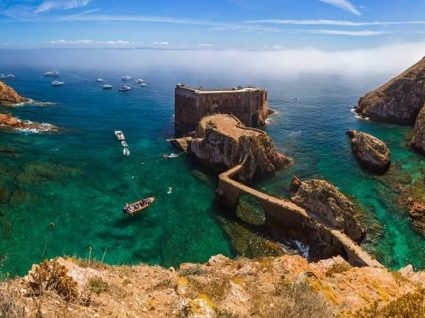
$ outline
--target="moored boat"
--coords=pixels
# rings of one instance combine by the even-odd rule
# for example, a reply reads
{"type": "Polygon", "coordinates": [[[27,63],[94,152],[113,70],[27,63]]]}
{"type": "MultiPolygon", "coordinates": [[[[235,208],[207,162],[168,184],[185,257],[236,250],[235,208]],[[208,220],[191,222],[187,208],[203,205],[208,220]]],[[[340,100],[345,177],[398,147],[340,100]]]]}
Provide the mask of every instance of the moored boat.
{"type": "Polygon", "coordinates": [[[144,80],[139,78],[139,79],[136,80],[135,83],[140,84],[144,83],[144,80]]]}
{"type": "Polygon", "coordinates": [[[112,89],[113,87],[113,86],[109,84],[106,84],[101,87],[105,90],[112,89]]]}
{"type": "Polygon", "coordinates": [[[163,157],[165,159],[170,159],[177,158],[180,156],[174,153],[169,153],[171,154],[163,154],[162,158],[163,157]]]}
{"type": "Polygon", "coordinates": [[[116,137],[119,141],[124,141],[125,139],[125,137],[122,131],[116,130],[118,131],[114,131],[114,133],[116,137]]]}
{"type": "Polygon", "coordinates": [[[122,78],[122,81],[128,81],[132,80],[132,77],[128,75],[124,75],[126,76],[122,76],[121,80],[122,78]]]}
{"type": "Polygon", "coordinates": [[[125,86],[123,86],[120,88],[119,89],[120,92],[126,92],[131,90],[131,87],[129,86],[123,85],[125,86]]]}
{"type": "Polygon", "coordinates": [[[130,150],[129,152],[128,148],[123,148],[123,155],[128,157],[129,155],[130,157],[130,150]]]}
{"type": "Polygon", "coordinates": [[[44,75],[46,77],[57,77],[59,76],[59,72],[57,71],[47,71],[49,72],[45,72],[44,75]]]}
{"type": "Polygon", "coordinates": [[[96,82],[101,83],[105,82],[103,81],[105,80],[101,78],[97,78],[96,81],[96,82]]]}
{"type": "Polygon", "coordinates": [[[124,148],[127,148],[128,146],[127,142],[124,140],[123,141],[122,139],[121,144],[124,148]]]}
{"type": "Polygon", "coordinates": [[[131,204],[126,204],[123,209],[123,213],[130,215],[134,215],[149,207],[155,200],[155,197],[149,197],[147,198],[146,198],[131,204]]]}
{"type": "Polygon", "coordinates": [[[15,75],[11,74],[7,74],[6,77],[6,78],[13,79],[15,78],[15,75]]]}
{"type": "Polygon", "coordinates": [[[57,87],[66,85],[65,84],[65,82],[55,80],[53,81],[52,81],[51,85],[57,87]]]}

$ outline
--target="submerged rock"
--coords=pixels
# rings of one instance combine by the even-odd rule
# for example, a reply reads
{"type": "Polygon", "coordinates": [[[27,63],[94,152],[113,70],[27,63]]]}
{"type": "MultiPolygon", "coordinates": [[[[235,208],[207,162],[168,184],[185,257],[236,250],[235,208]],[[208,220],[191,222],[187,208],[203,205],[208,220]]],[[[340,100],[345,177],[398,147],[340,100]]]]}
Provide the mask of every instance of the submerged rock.
{"type": "Polygon", "coordinates": [[[425,107],[423,107],[420,112],[416,120],[416,121],[414,129],[414,136],[411,142],[411,147],[417,151],[423,154],[425,154],[425,107]]]}
{"type": "Polygon", "coordinates": [[[362,166],[363,166],[370,171],[380,173],[385,173],[389,169],[391,162],[390,156],[390,152],[386,144],[377,138],[369,134],[353,130],[347,131],[347,134],[351,139],[353,152],[362,166]]]}
{"type": "Polygon", "coordinates": [[[73,168],[58,164],[40,162],[38,163],[32,163],[28,164],[24,167],[23,171],[19,173],[16,179],[20,185],[30,184],[34,184],[57,180],[58,179],[69,176],[75,176],[81,174],[81,172],[79,169],[73,168]]]}
{"type": "Polygon", "coordinates": [[[5,128],[17,130],[30,130],[35,132],[58,131],[57,127],[53,125],[44,123],[36,123],[26,120],[21,120],[9,114],[6,114],[0,113],[0,128],[5,128]]]}
{"type": "Polygon", "coordinates": [[[257,177],[262,177],[268,175],[273,175],[275,171],[290,163],[290,159],[286,156],[277,152],[270,137],[264,132],[260,130],[246,127],[234,116],[221,114],[204,117],[200,122],[194,138],[190,140],[189,151],[198,159],[207,166],[223,171],[239,164],[244,165],[239,176],[241,180],[247,181],[257,177]]]}
{"type": "Polygon", "coordinates": [[[296,186],[292,186],[291,189],[299,189],[292,193],[292,200],[296,203],[318,216],[326,224],[327,222],[330,226],[341,230],[355,241],[359,242],[364,238],[365,232],[356,218],[358,212],[352,202],[333,185],[324,180],[313,179],[302,182],[296,186]]]}
{"type": "Polygon", "coordinates": [[[425,58],[401,74],[379,88],[361,98],[356,109],[358,114],[369,118],[373,120],[378,120],[389,121],[413,124],[417,116],[425,101],[425,58]]]}
{"type": "Polygon", "coordinates": [[[5,82],[0,81],[0,104],[14,104],[23,103],[28,101],[28,99],[21,96],[17,94],[17,92],[12,88],[4,83],[5,82]]]}

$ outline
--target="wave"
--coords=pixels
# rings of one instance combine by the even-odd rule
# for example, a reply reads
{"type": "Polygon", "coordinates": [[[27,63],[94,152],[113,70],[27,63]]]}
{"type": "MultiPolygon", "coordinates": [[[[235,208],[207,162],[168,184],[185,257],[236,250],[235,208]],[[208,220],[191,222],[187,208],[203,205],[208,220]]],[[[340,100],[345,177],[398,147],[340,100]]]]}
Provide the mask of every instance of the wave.
{"type": "Polygon", "coordinates": [[[46,102],[36,101],[32,99],[28,99],[27,101],[10,105],[11,106],[16,107],[20,107],[29,105],[36,106],[45,107],[49,106],[56,105],[56,103],[50,102],[46,102]]]}
{"type": "Polygon", "coordinates": [[[352,108],[350,111],[353,113],[355,118],[359,120],[363,120],[368,121],[371,119],[369,117],[363,116],[357,113],[355,108],[352,108]]]}
{"type": "Polygon", "coordinates": [[[18,131],[26,133],[32,133],[36,134],[41,133],[53,131],[57,131],[58,128],[54,125],[47,123],[36,123],[29,121],[22,121],[23,125],[28,125],[28,127],[16,128],[18,131]]]}

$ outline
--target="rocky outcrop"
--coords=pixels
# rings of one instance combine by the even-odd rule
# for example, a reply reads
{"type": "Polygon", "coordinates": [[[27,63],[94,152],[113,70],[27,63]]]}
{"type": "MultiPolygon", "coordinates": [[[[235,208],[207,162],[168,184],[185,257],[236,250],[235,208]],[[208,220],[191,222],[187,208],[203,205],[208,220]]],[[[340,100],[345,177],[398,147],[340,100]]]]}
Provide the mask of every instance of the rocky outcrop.
{"type": "Polygon", "coordinates": [[[42,123],[36,123],[26,120],[21,120],[9,114],[0,113],[0,128],[18,130],[30,130],[36,132],[56,131],[59,129],[55,126],[50,124],[42,123]]]}
{"type": "Polygon", "coordinates": [[[423,154],[425,154],[425,107],[423,107],[420,112],[416,120],[416,121],[414,129],[414,136],[411,142],[411,144],[412,148],[419,152],[423,154]]]}
{"type": "Polygon", "coordinates": [[[377,138],[369,134],[353,130],[349,130],[347,134],[351,140],[353,152],[356,157],[362,166],[372,172],[381,173],[385,173],[389,169],[391,162],[390,156],[390,152],[386,144],[377,138]]]}
{"type": "Polygon", "coordinates": [[[401,74],[376,90],[369,93],[360,99],[356,111],[360,115],[367,117],[373,120],[391,121],[412,124],[415,122],[417,116],[425,101],[425,58],[401,74]]]}
{"type": "Polygon", "coordinates": [[[238,177],[244,181],[248,181],[258,177],[274,174],[276,170],[290,163],[290,159],[284,155],[277,152],[270,137],[264,132],[260,130],[245,127],[236,117],[230,115],[219,114],[204,117],[199,124],[194,138],[188,140],[189,144],[189,152],[206,165],[215,168],[221,172],[242,163],[243,167],[238,177]]]}
{"type": "Polygon", "coordinates": [[[293,191],[291,199],[296,203],[317,216],[323,224],[327,224],[331,227],[341,230],[355,241],[360,242],[364,237],[365,233],[356,217],[358,213],[353,203],[333,185],[324,180],[313,179],[302,182],[295,177],[292,183],[291,188],[293,191]]]}
{"type": "Polygon", "coordinates": [[[14,89],[4,83],[5,82],[0,81],[0,104],[14,104],[23,103],[28,101],[29,100],[25,98],[18,95],[14,89]]]}
{"type": "Polygon", "coordinates": [[[317,318],[340,317],[348,318],[425,317],[425,272],[415,272],[411,266],[393,273],[383,268],[352,267],[339,257],[325,260],[315,263],[308,263],[304,258],[297,256],[270,257],[253,260],[242,258],[233,261],[219,254],[213,257],[205,264],[182,264],[179,269],[141,265],[133,266],[110,266],[92,261],[77,260],[72,258],[52,260],[34,266],[27,277],[3,281],[0,287],[0,303],[4,317],[23,317],[23,315],[11,315],[15,312],[26,312],[25,317],[123,317],[225,317],[247,318],[252,317],[313,317],[317,318]]]}

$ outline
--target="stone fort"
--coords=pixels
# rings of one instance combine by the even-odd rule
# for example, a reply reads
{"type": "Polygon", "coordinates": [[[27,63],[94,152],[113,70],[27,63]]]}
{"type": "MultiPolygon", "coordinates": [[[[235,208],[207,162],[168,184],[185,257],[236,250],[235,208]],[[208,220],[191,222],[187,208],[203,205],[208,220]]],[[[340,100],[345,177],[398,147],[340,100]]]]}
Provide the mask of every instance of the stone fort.
{"type": "Polygon", "coordinates": [[[195,130],[201,118],[207,115],[218,113],[232,114],[241,120],[247,127],[256,127],[264,125],[266,119],[270,112],[267,100],[267,90],[253,87],[237,87],[229,89],[221,89],[213,90],[209,89],[188,87],[183,84],[177,84],[175,91],[175,129],[177,135],[186,135],[195,130]]]}

